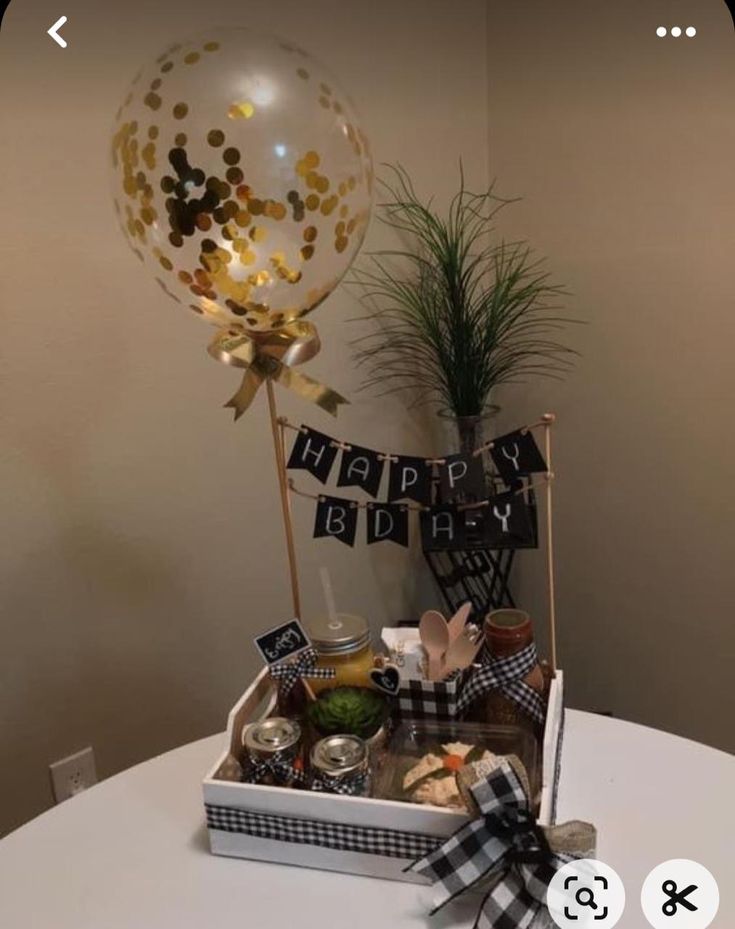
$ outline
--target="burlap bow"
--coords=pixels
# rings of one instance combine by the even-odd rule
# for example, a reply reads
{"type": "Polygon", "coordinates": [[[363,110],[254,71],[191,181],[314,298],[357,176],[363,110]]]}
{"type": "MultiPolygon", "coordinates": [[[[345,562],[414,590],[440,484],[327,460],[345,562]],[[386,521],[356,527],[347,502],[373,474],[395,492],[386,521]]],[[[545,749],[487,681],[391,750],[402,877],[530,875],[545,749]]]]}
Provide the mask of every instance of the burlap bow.
{"type": "Polygon", "coordinates": [[[460,786],[477,816],[457,831],[437,849],[410,865],[408,869],[429,879],[435,892],[432,914],[468,889],[493,880],[491,888],[483,900],[474,929],[496,929],[507,926],[516,929],[528,929],[544,907],[547,888],[556,870],[573,858],[588,855],[595,845],[595,829],[590,824],[573,822],[543,829],[538,826],[530,809],[523,776],[518,774],[509,759],[498,759],[492,771],[467,787],[466,780],[484,769],[471,766],[460,771],[460,786]]]}
{"type": "Polygon", "coordinates": [[[234,408],[236,420],[247,410],[263,382],[267,379],[273,380],[336,416],[339,405],[349,402],[335,391],[313,379],[294,370],[291,366],[301,364],[313,358],[320,351],[320,343],[316,327],[308,321],[296,321],[271,332],[256,332],[233,323],[217,332],[207,351],[220,362],[245,369],[241,386],[237,392],[224,406],[234,408]]]}

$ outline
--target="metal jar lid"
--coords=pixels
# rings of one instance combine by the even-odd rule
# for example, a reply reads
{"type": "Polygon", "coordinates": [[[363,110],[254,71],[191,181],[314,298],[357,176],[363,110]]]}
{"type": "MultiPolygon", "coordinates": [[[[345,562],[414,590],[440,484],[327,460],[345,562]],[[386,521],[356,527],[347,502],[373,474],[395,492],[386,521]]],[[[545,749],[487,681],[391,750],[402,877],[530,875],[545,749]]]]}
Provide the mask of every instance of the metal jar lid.
{"type": "Polygon", "coordinates": [[[248,752],[263,756],[270,755],[290,749],[298,743],[301,737],[301,726],[295,721],[281,717],[272,717],[249,725],[243,733],[243,743],[248,752]]]}
{"type": "Polygon", "coordinates": [[[309,635],[318,653],[322,655],[332,655],[349,654],[360,651],[370,644],[370,633],[366,620],[360,616],[343,613],[337,613],[338,622],[334,622],[329,616],[318,617],[309,623],[308,630],[309,635]]]}
{"type": "Polygon", "coordinates": [[[322,774],[332,777],[342,777],[364,772],[367,768],[368,755],[366,742],[357,736],[345,734],[326,737],[314,744],[311,751],[311,765],[322,774]]]}

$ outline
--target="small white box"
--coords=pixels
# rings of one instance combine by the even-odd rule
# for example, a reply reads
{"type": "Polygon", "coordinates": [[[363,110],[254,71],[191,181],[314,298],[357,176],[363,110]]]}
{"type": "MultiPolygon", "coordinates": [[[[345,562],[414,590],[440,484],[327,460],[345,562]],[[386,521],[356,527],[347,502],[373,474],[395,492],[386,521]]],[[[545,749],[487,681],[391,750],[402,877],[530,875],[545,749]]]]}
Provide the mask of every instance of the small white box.
{"type": "MultiPolygon", "coordinates": [[[[240,735],[245,724],[267,717],[275,707],[277,694],[265,667],[230,713],[228,721],[229,750],[217,762],[202,784],[208,822],[211,850],[215,854],[276,862],[409,882],[422,882],[420,877],[403,870],[413,860],[447,838],[467,820],[466,814],[432,806],[250,784],[220,779],[218,775],[241,753],[240,735]]],[[[563,726],[563,673],[558,670],[550,688],[542,754],[542,786],[539,824],[554,824],[563,726]]]]}

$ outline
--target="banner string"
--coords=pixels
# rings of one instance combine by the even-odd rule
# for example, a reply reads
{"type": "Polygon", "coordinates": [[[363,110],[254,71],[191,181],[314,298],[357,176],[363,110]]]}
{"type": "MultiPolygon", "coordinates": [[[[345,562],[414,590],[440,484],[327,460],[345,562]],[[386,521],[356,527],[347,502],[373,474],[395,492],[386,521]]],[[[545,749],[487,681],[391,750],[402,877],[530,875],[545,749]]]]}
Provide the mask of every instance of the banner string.
{"type": "MultiPolygon", "coordinates": [[[[524,435],[535,429],[548,426],[548,422],[543,419],[522,427],[517,431],[524,435]]],[[[282,416],[277,420],[281,426],[297,432],[306,432],[308,427],[297,426],[290,422],[287,418],[282,416]]],[[[470,455],[476,457],[493,448],[495,443],[492,439],[478,446],[470,455]]],[[[348,452],[352,450],[352,444],[339,439],[332,438],[330,442],[331,446],[348,452]]],[[[393,462],[398,461],[400,456],[389,453],[377,452],[378,460],[393,462]]],[[[446,465],[446,457],[439,458],[424,458],[425,463],[431,465],[446,465]]],[[[422,456],[412,456],[420,459],[422,456]]]]}
{"type": "MultiPolygon", "coordinates": [[[[330,495],[310,493],[297,488],[293,479],[289,477],[288,482],[289,490],[299,496],[319,502],[324,502],[330,495]]],[[[493,497],[479,502],[452,504],[441,504],[441,506],[452,505],[459,511],[463,511],[486,508],[495,502],[493,497]]],[[[342,498],[336,498],[349,503],[350,508],[365,509],[384,506],[384,502],[372,501],[363,502],[342,498]]],[[[418,504],[411,504],[401,501],[393,501],[388,505],[396,505],[411,511],[421,512],[436,509],[435,507],[418,504]]],[[[515,496],[537,488],[530,479],[525,485],[512,492],[515,496]]],[[[554,474],[549,472],[544,475],[547,481],[553,480],[554,474]]]]}

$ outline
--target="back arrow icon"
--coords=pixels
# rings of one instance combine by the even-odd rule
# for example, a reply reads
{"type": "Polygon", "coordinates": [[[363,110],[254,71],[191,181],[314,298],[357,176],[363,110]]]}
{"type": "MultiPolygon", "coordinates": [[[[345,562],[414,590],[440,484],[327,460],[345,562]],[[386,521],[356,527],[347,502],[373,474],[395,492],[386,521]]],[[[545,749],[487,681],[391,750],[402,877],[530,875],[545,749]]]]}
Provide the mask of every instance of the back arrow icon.
{"type": "Polygon", "coordinates": [[[54,41],[63,48],[67,48],[67,42],[58,34],[58,30],[67,22],[67,16],[61,16],[52,26],[47,32],[54,41]]]}

